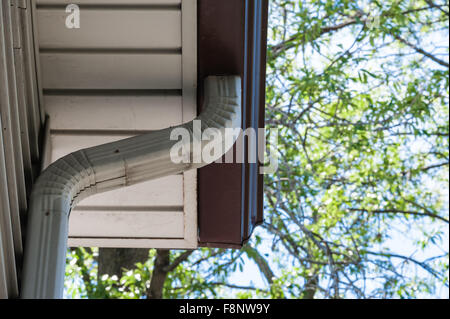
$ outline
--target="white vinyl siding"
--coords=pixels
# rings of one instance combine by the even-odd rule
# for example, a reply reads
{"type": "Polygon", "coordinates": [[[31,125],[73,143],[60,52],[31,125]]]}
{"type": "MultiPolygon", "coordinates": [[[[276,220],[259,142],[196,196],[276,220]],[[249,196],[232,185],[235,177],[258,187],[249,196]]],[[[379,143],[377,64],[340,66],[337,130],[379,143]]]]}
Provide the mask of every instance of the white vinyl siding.
{"type": "Polygon", "coordinates": [[[79,95],[59,96],[45,95],[45,102],[47,114],[50,116],[53,130],[75,130],[88,131],[94,128],[97,131],[145,131],[149,129],[160,129],[176,125],[182,122],[181,96],[173,95],[157,95],[153,96],[149,95],[137,96],[87,96],[79,95]],[[124,105],[128,105],[128,112],[123,111],[124,105]],[[85,115],[90,113],[90,117],[85,115]]]}
{"type": "MultiPolygon", "coordinates": [[[[65,6],[73,1],[55,0],[37,0],[37,19],[40,66],[44,96],[45,109],[50,118],[50,144],[47,150],[52,161],[80,149],[118,140],[146,132],[180,124],[192,120],[196,114],[196,0],[154,0],[76,1],[81,10],[80,29],[66,29],[65,24],[66,14],[65,6]]],[[[197,244],[197,232],[196,171],[175,176],[171,176],[87,198],[78,204],[71,214],[69,229],[69,246],[184,248],[194,248],[197,244]]]]}
{"type": "Polygon", "coordinates": [[[156,89],[181,89],[181,54],[125,53],[105,53],[41,53],[41,65],[44,89],[57,89],[61,90],[82,89],[115,89],[119,90],[156,89]]]}
{"type": "Polygon", "coordinates": [[[181,10],[141,10],[137,9],[129,10],[115,10],[102,9],[86,10],[82,8],[82,27],[78,29],[70,29],[63,27],[54,27],[58,25],[64,26],[67,15],[66,11],[54,9],[43,9],[39,11],[38,27],[40,31],[40,47],[47,49],[119,49],[129,49],[133,48],[141,50],[150,49],[160,50],[181,48],[181,10]]]}
{"type": "Polygon", "coordinates": [[[17,275],[21,267],[15,263],[21,260],[23,253],[22,233],[27,211],[27,201],[35,175],[39,172],[39,145],[38,141],[43,119],[42,113],[39,104],[39,95],[37,85],[34,40],[31,11],[31,0],[5,0],[0,2],[0,298],[18,298],[18,284],[17,275]]]}

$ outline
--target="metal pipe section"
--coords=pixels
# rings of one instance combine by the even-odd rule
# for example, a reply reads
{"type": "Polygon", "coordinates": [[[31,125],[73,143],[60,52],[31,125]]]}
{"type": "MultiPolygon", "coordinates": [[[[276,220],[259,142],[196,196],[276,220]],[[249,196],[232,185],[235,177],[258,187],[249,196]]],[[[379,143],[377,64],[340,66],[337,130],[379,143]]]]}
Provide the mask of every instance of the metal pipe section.
{"type": "Polygon", "coordinates": [[[174,127],[74,152],[54,162],[43,172],[34,185],[30,199],[22,279],[21,298],[62,298],[63,294],[69,218],[71,210],[79,201],[91,195],[127,186],[161,177],[180,173],[190,169],[200,168],[221,157],[232,147],[238,137],[228,128],[241,129],[241,79],[237,76],[224,76],[220,77],[208,77],[205,81],[205,109],[194,121],[174,127]],[[187,161],[184,154],[175,154],[172,150],[178,140],[171,140],[171,134],[176,129],[185,129],[191,138],[181,146],[189,150],[187,161]],[[215,144],[222,152],[207,162],[196,152],[196,148],[201,152],[206,145],[210,150],[215,144]],[[202,139],[202,133],[209,135],[211,131],[220,132],[220,139],[208,141],[202,139]]]}

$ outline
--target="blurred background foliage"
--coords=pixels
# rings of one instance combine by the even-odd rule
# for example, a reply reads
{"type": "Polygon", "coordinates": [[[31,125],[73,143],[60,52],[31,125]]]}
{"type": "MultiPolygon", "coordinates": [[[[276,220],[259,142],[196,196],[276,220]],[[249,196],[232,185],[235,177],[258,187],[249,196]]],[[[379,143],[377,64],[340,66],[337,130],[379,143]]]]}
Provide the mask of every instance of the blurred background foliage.
{"type": "Polygon", "coordinates": [[[271,0],[270,5],[266,108],[266,127],[279,129],[277,153],[280,166],[275,174],[265,176],[265,223],[255,233],[250,243],[240,250],[206,249],[191,251],[153,250],[127,253],[93,248],[71,249],[68,256],[66,274],[66,297],[75,298],[385,298],[448,297],[449,260],[448,241],[449,89],[448,59],[449,6],[446,0],[396,0],[374,1],[332,0],[271,0]],[[106,269],[112,259],[119,262],[115,269],[106,269]],[[120,260],[134,260],[135,265],[121,265],[120,260]],[[111,254],[125,254],[114,258],[111,254]]]}

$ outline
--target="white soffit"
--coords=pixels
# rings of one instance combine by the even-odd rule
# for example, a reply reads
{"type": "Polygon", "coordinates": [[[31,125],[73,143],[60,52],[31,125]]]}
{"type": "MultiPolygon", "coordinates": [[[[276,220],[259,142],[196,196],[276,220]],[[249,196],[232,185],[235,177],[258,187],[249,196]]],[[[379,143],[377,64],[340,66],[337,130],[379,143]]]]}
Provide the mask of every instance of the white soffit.
{"type": "MultiPolygon", "coordinates": [[[[40,54],[40,67],[46,113],[50,116],[51,160],[55,160],[74,151],[189,121],[196,117],[197,57],[197,35],[196,0],[78,0],[81,10],[80,29],[66,29],[65,24],[66,14],[65,6],[73,1],[59,0],[37,0],[37,29],[40,54]]],[[[181,175],[171,176],[91,197],[81,202],[71,214],[69,229],[69,246],[172,248],[195,248],[197,244],[197,233],[196,170],[181,175]]]]}

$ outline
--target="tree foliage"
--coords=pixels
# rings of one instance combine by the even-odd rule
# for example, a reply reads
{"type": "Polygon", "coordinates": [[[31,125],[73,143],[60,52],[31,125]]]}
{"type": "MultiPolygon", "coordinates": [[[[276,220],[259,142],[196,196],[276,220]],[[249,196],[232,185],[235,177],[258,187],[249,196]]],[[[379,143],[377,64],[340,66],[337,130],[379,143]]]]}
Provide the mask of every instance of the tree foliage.
{"type": "Polygon", "coordinates": [[[270,5],[269,38],[266,104],[266,126],[279,129],[278,149],[279,169],[275,174],[265,176],[265,222],[248,245],[239,250],[203,249],[187,252],[151,250],[147,261],[137,264],[136,269],[125,271],[122,278],[95,275],[96,249],[72,249],[67,269],[68,294],[79,297],[182,298],[238,297],[289,298],[375,298],[448,296],[448,183],[449,145],[448,2],[433,0],[354,1],[350,0],[273,0],[270,5]],[[229,279],[254,262],[264,279],[264,285],[236,285],[229,279]]]}

